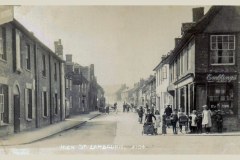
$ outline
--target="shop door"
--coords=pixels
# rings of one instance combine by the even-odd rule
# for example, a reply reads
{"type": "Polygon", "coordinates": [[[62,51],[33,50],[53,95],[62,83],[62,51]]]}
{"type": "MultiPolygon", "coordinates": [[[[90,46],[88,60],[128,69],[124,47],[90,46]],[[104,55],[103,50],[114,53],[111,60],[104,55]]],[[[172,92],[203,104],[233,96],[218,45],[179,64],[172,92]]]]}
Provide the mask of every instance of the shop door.
{"type": "Polygon", "coordinates": [[[14,132],[20,132],[20,96],[18,95],[14,95],[14,132]]]}

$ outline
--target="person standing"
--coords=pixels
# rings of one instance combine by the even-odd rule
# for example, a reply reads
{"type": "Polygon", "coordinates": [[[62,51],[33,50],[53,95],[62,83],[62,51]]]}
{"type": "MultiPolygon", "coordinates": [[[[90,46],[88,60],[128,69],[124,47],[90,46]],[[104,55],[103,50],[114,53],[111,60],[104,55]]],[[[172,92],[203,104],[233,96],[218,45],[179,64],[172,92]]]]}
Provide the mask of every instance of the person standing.
{"type": "Polygon", "coordinates": [[[185,113],[184,113],[182,108],[180,108],[178,113],[179,123],[179,128],[181,133],[182,131],[182,126],[185,125],[186,125],[187,121],[187,119],[185,113]]]}
{"type": "Polygon", "coordinates": [[[139,118],[139,123],[142,124],[142,121],[144,112],[142,106],[141,106],[138,112],[139,118]]]}
{"type": "Polygon", "coordinates": [[[156,136],[158,133],[158,129],[160,126],[161,118],[160,114],[158,110],[156,110],[155,113],[156,120],[155,123],[155,132],[156,136]]]}
{"type": "Polygon", "coordinates": [[[205,131],[207,134],[210,133],[210,129],[212,126],[211,115],[211,111],[209,110],[208,109],[207,105],[205,105],[203,106],[202,119],[202,125],[205,130],[205,131]]]}
{"type": "Polygon", "coordinates": [[[107,106],[106,109],[106,114],[109,114],[109,106],[107,106]]]}
{"type": "Polygon", "coordinates": [[[117,114],[117,110],[118,112],[117,107],[117,103],[115,103],[114,106],[115,113],[117,114]]]}
{"type": "Polygon", "coordinates": [[[173,134],[177,134],[177,130],[176,127],[178,120],[177,109],[175,109],[171,116],[171,121],[173,129],[173,134]]]}
{"type": "Polygon", "coordinates": [[[196,133],[197,129],[197,119],[196,110],[193,110],[191,116],[190,114],[191,118],[191,123],[190,127],[191,129],[191,133],[196,133]]]}
{"type": "Polygon", "coordinates": [[[153,122],[153,118],[154,118],[156,122],[156,118],[154,114],[152,113],[151,112],[149,108],[147,111],[147,113],[145,117],[145,123],[150,124],[154,123],[153,122]]]}
{"type": "Polygon", "coordinates": [[[170,117],[172,113],[172,109],[169,104],[168,106],[167,104],[167,108],[166,106],[164,113],[166,113],[166,116],[169,117],[170,117]]]}
{"type": "Polygon", "coordinates": [[[167,117],[165,112],[162,116],[162,134],[165,135],[167,134],[167,129],[166,131],[167,127],[166,124],[167,126],[166,117],[167,117]]]}
{"type": "Polygon", "coordinates": [[[218,133],[222,133],[223,125],[223,118],[221,114],[221,112],[222,111],[218,110],[216,116],[217,127],[218,133]]]}

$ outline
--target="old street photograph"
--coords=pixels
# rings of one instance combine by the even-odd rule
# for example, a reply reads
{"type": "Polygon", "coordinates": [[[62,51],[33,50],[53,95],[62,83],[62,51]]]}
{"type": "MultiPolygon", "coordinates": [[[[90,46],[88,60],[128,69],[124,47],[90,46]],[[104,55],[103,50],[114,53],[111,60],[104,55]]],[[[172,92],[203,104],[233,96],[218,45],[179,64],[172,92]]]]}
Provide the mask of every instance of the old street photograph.
{"type": "Polygon", "coordinates": [[[240,21],[240,6],[234,5],[138,5],[82,5],[68,6],[46,5],[42,6],[32,5],[0,5],[0,155],[101,155],[105,154],[114,155],[204,155],[227,155],[240,153],[240,21]]]}

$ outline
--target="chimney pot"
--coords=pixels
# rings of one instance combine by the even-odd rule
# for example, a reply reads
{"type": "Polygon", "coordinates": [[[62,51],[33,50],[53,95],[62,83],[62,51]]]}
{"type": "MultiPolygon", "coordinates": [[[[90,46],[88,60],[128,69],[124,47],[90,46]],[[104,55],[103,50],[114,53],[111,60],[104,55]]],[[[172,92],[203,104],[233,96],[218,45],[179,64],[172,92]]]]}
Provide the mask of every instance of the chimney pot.
{"type": "Polygon", "coordinates": [[[72,55],[71,54],[67,54],[66,57],[66,62],[72,62],[72,55]]]}

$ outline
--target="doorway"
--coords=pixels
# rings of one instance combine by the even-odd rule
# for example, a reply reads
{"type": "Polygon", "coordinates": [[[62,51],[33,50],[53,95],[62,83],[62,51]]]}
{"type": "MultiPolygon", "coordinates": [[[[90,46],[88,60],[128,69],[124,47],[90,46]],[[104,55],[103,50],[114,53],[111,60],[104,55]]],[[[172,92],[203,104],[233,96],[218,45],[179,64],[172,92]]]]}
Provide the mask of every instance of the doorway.
{"type": "Polygon", "coordinates": [[[14,132],[16,133],[20,132],[20,96],[18,95],[14,95],[14,132]]]}
{"type": "Polygon", "coordinates": [[[15,86],[14,84],[13,93],[13,103],[14,107],[13,105],[14,109],[14,132],[16,133],[20,132],[20,93],[18,85],[19,86],[17,83],[15,86]]]}

